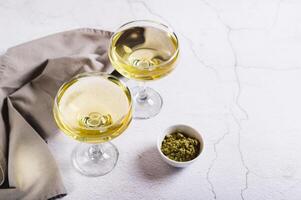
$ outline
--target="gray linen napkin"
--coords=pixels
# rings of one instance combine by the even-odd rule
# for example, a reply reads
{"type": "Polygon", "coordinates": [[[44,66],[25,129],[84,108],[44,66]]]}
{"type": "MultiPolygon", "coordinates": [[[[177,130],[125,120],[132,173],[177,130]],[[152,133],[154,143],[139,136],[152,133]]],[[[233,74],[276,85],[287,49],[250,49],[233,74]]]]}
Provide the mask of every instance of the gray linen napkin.
{"type": "Polygon", "coordinates": [[[62,83],[68,80],[73,76],[84,71],[104,71],[110,74],[113,70],[109,63],[107,55],[107,50],[111,32],[91,29],[79,29],[77,30],[69,31],[56,34],[11,48],[4,55],[0,57],[0,103],[1,107],[0,126],[0,200],[21,199],[35,200],[36,199],[52,199],[64,196],[66,192],[64,187],[54,159],[49,150],[45,141],[57,132],[57,127],[53,119],[52,112],[53,99],[58,89],[62,83]]]}

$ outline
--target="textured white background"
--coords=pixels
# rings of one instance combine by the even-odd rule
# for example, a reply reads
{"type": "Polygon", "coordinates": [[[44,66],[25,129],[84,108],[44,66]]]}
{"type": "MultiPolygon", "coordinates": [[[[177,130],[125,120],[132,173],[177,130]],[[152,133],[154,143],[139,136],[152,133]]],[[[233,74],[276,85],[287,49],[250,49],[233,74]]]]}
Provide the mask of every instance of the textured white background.
{"type": "Polygon", "coordinates": [[[90,27],[113,30],[123,23],[135,19],[152,19],[170,23],[178,34],[181,45],[181,58],[177,68],[170,76],[150,84],[161,93],[164,99],[163,111],[155,118],[145,121],[134,121],[126,132],[114,141],[120,151],[120,157],[117,167],[107,176],[96,178],[86,178],[76,173],[71,167],[70,154],[75,142],[60,133],[50,143],[51,149],[59,165],[68,193],[66,200],[106,199],[127,200],[145,199],[202,200],[215,199],[234,200],[239,199],[260,200],[301,199],[301,97],[300,93],[301,85],[301,2],[296,0],[226,0],[197,0],[193,1],[159,0],[146,1],[138,0],[88,0],[67,1],[55,0],[42,1],[36,0],[0,0],[0,50],[51,33],[79,27],[90,27]],[[162,162],[155,148],[156,136],[169,126],[177,123],[187,123],[202,132],[205,143],[204,153],[199,161],[184,170],[176,170],[162,162]]]}

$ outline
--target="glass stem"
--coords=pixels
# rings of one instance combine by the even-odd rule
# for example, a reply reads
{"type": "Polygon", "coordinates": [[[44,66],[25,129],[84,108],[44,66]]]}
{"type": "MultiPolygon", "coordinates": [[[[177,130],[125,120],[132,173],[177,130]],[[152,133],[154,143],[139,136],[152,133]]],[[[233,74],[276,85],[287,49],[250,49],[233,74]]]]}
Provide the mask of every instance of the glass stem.
{"type": "Polygon", "coordinates": [[[137,98],[137,102],[140,103],[142,103],[146,101],[148,97],[148,95],[146,91],[146,89],[145,82],[140,82],[139,85],[139,90],[137,98]]]}
{"type": "Polygon", "coordinates": [[[92,145],[91,145],[88,150],[88,155],[91,160],[96,161],[100,160],[103,156],[103,152],[101,146],[102,145],[96,144],[92,145]]]}

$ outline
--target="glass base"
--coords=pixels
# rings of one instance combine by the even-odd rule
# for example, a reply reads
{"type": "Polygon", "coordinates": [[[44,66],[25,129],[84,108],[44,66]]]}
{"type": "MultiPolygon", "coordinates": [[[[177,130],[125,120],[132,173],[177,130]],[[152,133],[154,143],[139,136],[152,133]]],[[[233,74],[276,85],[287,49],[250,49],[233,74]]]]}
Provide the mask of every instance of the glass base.
{"type": "Polygon", "coordinates": [[[163,101],[159,93],[152,89],[153,88],[146,87],[144,88],[139,86],[132,89],[132,94],[134,101],[134,109],[133,118],[138,119],[148,119],[157,115],[160,111],[162,107],[163,103],[163,101]],[[141,93],[141,90],[144,90],[144,94],[145,94],[142,99],[139,93],[141,93]]]}
{"type": "Polygon", "coordinates": [[[72,161],[73,165],[77,171],[86,176],[93,176],[91,177],[101,176],[106,174],[113,170],[116,165],[118,159],[119,153],[116,147],[112,143],[108,142],[100,144],[92,144],[82,143],[76,146],[77,147],[73,150],[72,157],[72,161]]]}

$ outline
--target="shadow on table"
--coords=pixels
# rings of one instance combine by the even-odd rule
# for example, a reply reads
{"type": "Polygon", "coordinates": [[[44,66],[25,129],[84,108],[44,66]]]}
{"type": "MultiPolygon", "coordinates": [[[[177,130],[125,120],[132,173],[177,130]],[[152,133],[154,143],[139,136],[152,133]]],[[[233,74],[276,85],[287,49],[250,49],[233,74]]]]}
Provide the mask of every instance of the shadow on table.
{"type": "Polygon", "coordinates": [[[138,156],[137,161],[138,168],[143,172],[143,178],[145,178],[149,180],[153,180],[162,179],[175,175],[179,173],[184,169],[180,168],[176,168],[169,165],[162,160],[155,146],[147,149],[142,153],[138,156]]]}

